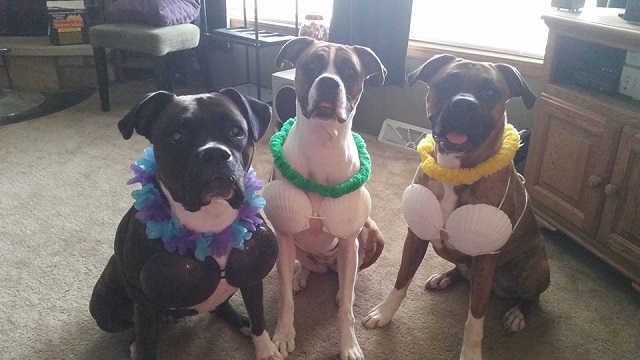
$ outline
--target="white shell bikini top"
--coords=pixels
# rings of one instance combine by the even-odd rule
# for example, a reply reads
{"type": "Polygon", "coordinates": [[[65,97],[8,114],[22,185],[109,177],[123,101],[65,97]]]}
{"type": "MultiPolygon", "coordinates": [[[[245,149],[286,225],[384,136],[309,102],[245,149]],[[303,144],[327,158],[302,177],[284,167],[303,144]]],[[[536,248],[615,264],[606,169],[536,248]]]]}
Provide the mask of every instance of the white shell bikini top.
{"type": "Polygon", "coordinates": [[[472,256],[495,253],[506,243],[522,218],[525,210],[523,210],[514,227],[507,215],[500,209],[505,198],[510,184],[508,183],[502,200],[499,207],[486,204],[474,204],[461,206],[453,211],[445,221],[440,203],[431,190],[421,184],[412,184],[407,187],[402,198],[404,218],[408,226],[421,240],[433,240],[440,239],[440,230],[448,232],[448,244],[462,253],[472,256]]]}
{"type": "Polygon", "coordinates": [[[266,216],[275,228],[289,234],[296,234],[309,228],[309,221],[312,217],[322,220],[324,231],[339,238],[349,236],[360,230],[368,218],[371,207],[371,201],[369,193],[364,186],[352,192],[335,199],[327,197],[323,199],[318,209],[312,209],[312,204],[306,193],[285,180],[273,180],[264,186],[263,195],[266,202],[264,210],[266,216]]]}

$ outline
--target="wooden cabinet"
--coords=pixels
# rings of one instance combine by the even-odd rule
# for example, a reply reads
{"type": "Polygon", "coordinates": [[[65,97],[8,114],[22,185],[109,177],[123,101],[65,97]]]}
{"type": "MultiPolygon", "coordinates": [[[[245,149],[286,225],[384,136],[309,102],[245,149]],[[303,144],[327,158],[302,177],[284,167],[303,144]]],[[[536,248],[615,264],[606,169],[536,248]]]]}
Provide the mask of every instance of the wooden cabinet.
{"type": "Polygon", "coordinates": [[[587,9],[580,13],[556,11],[542,17],[550,29],[540,88],[541,93],[536,105],[531,138],[525,171],[526,183],[538,217],[543,222],[565,233],[630,278],[636,288],[640,289],[640,102],[612,90],[610,75],[617,67],[621,68],[628,50],[640,52],[640,26],[627,23],[618,17],[615,9],[587,9]]]}

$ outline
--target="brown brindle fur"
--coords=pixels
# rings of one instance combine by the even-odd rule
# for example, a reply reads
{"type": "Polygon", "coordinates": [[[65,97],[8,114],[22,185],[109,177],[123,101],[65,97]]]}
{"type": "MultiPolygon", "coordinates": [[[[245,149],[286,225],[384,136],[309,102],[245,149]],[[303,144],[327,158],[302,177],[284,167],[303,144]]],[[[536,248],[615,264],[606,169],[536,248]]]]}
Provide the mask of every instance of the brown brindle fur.
{"type": "MultiPolygon", "coordinates": [[[[455,277],[459,271],[471,282],[471,301],[470,308],[474,317],[479,318],[483,315],[491,289],[500,296],[513,298],[526,303],[536,302],[539,296],[548,286],[550,281],[548,264],[544,247],[544,240],[540,232],[531,207],[531,202],[526,203],[526,191],[512,163],[504,169],[490,176],[481,179],[470,185],[455,186],[454,191],[458,198],[455,208],[470,204],[486,204],[498,206],[503,198],[506,186],[510,179],[506,197],[501,209],[506,213],[513,224],[517,222],[520,215],[524,210],[524,216],[506,244],[501,248],[499,253],[472,257],[446,247],[433,249],[439,256],[457,265],[463,265],[467,269],[471,269],[468,273],[461,271],[459,266],[446,275],[455,277]]],[[[500,90],[501,98],[487,110],[495,126],[485,141],[459,156],[461,168],[472,168],[493,156],[502,147],[502,139],[506,118],[506,100],[519,95],[512,93],[510,85],[495,64],[470,62],[462,59],[455,59],[431,74],[420,74],[419,79],[430,85],[427,97],[427,111],[430,120],[437,119],[448,98],[440,98],[431,85],[444,75],[453,72],[459,72],[463,79],[460,91],[473,94],[480,82],[489,79],[495,82],[500,90]]],[[[429,242],[419,239],[409,228],[404,246],[401,266],[399,270],[395,288],[399,290],[407,285],[415,273],[426,252],[429,242]]],[[[439,201],[444,195],[444,187],[440,182],[428,177],[419,167],[412,182],[431,189],[439,201]]],[[[435,159],[440,146],[435,146],[433,155],[435,159]]],[[[442,231],[443,239],[446,243],[446,233],[442,231]]]]}

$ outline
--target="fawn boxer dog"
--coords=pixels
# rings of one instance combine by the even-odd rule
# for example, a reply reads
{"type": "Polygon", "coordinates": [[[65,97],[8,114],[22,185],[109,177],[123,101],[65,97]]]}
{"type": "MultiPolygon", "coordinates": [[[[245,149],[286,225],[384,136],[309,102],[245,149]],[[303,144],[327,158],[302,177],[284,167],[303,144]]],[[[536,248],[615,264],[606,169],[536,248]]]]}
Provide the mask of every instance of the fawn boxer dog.
{"type": "Polygon", "coordinates": [[[262,280],[272,269],[277,257],[277,242],[274,234],[263,222],[259,212],[265,202],[257,193],[261,186],[251,166],[255,142],[266,132],[270,119],[271,109],[267,104],[245,96],[230,88],[215,93],[181,96],[162,91],[149,94],[120,121],[118,126],[124,138],[129,139],[134,131],[146,137],[153,145],[132,167],[135,176],[129,183],[140,182],[144,188],[133,192],[134,205],[121,220],[115,236],[115,249],[94,289],[90,303],[90,311],[100,328],[109,332],[117,332],[135,326],[135,341],[131,347],[131,358],[136,359],[156,359],[159,328],[162,318],[194,315],[213,311],[252,337],[257,359],[283,359],[265,329],[262,280]],[[227,300],[240,288],[249,319],[235,312],[227,300]]]}
{"type": "Polygon", "coordinates": [[[276,264],[280,283],[280,297],[278,321],[274,334],[274,342],[285,357],[295,349],[294,310],[293,293],[304,289],[310,271],[325,272],[330,269],[337,271],[339,279],[338,302],[338,324],[340,355],[341,359],[363,359],[363,354],[355,336],[353,308],[355,279],[358,270],[366,268],[376,261],[384,246],[383,238],[374,221],[369,218],[371,199],[363,183],[369,178],[370,160],[361,137],[351,131],[354,113],[362,92],[365,79],[374,74],[380,74],[383,81],[386,70],[375,54],[368,48],[357,46],[345,46],[302,37],[287,42],[276,57],[276,65],[281,68],[285,60],[295,65],[295,89],[297,96],[297,120],[291,119],[271,139],[270,144],[276,167],[272,181],[265,186],[264,195],[267,202],[265,214],[273,226],[278,240],[279,251],[276,264]],[[294,276],[296,258],[299,267],[294,276]]]}
{"type": "Polygon", "coordinates": [[[451,271],[431,276],[426,283],[426,289],[443,289],[462,276],[471,283],[470,305],[464,333],[460,359],[480,359],[482,354],[483,320],[491,290],[500,296],[514,299],[517,303],[503,318],[505,329],[513,333],[525,327],[524,311],[539,299],[550,283],[550,272],[542,236],[537,225],[527,193],[512,160],[519,145],[519,133],[507,122],[505,107],[510,98],[521,97],[527,108],[531,109],[536,99],[517,70],[509,65],[467,61],[451,55],[436,55],[408,76],[410,85],[420,80],[428,84],[427,115],[432,125],[433,136],[424,140],[418,147],[422,160],[414,179],[403,195],[403,212],[409,228],[395,285],[386,299],[362,320],[367,328],[381,327],[389,322],[399,307],[430,243],[438,255],[456,265],[451,271]]]}

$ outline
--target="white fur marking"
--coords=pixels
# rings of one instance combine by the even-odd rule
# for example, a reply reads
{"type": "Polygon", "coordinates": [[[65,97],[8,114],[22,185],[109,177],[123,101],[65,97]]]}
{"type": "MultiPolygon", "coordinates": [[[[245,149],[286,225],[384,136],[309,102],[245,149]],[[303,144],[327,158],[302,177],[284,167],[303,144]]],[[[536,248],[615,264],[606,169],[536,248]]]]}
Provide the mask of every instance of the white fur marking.
{"type": "Polygon", "coordinates": [[[229,226],[238,216],[239,210],[233,209],[226,200],[220,199],[212,199],[211,203],[202,207],[198,212],[190,212],[184,209],[182,205],[174,200],[169,192],[161,182],[161,188],[163,192],[168,200],[172,213],[179,221],[181,225],[195,232],[219,232],[229,226]]]}
{"type": "Polygon", "coordinates": [[[407,286],[399,290],[393,288],[387,297],[383,302],[372,309],[364,318],[362,322],[366,328],[371,329],[387,325],[391,320],[401,304],[406,295],[409,284],[407,286]]]}
{"type": "Polygon", "coordinates": [[[482,360],[482,346],[483,330],[484,316],[478,319],[474,318],[470,309],[469,311],[467,320],[465,324],[463,343],[460,358],[462,360],[482,360]]]}
{"type": "Polygon", "coordinates": [[[518,304],[505,313],[503,319],[503,325],[506,330],[511,333],[517,332],[521,330],[526,326],[526,322],[525,317],[520,308],[518,304]]]}
{"type": "Polygon", "coordinates": [[[277,348],[271,340],[267,331],[263,331],[263,333],[258,336],[252,335],[252,340],[254,344],[256,357],[257,360],[279,360],[284,358],[279,352],[277,348]]]}

